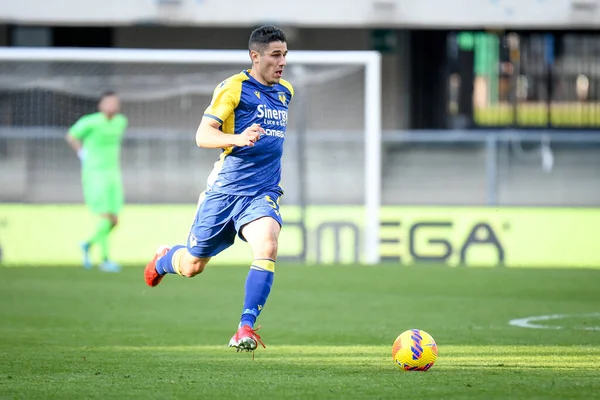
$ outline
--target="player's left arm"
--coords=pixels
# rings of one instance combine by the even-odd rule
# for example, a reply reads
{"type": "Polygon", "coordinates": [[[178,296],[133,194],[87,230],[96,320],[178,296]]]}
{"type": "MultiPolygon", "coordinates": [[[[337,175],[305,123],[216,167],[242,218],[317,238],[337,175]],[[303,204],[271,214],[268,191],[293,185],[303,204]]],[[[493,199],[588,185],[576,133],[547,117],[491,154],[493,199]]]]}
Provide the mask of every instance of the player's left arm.
{"type": "Polygon", "coordinates": [[[286,88],[289,92],[292,99],[295,95],[295,92],[293,87],[291,83],[283,79],[281,79],[280,82],[280,84],[286,88]]]}
{"type": "Polygon", "coordinates": [[[128,128],[129,126],[129,121],[128,117],[123,114],[119,114],[120,117],[122,122],[122,127],[123,135],[128,128]]]}
{"type": "Polygon", "coordinates": [[[120,114],[120,116],[122,119],[122,124],[121,137],[120,139],[121,143],[129,127],[129,119],[124,114],[120,114]]]}

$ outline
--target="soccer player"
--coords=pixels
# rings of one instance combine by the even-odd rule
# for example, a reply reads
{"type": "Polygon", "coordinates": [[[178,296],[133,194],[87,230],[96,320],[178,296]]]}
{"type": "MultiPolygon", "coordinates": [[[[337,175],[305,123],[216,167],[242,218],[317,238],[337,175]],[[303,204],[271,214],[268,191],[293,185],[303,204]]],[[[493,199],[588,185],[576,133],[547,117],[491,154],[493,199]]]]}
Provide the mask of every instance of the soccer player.
{"type": "Polygon", "coordinates": [[[98,104],[99,112],[83,116],[72,126],[66,136],[67,141],[71,147],[77,154],[81,162],[82,185],[85,202],[91,212],[100,217],[96,230],[92,236],[80,246],[83,253],[83,264],[85,268],[91,268],[90,251],[93,245],[99,245],[101,250],[102,262],[99,266],[100,270],[108,272],[118,272],[121,268],[109,257],[109,235],[118,223],[118,215],[123,205],[124,200],[120,167],[120,155],[122,139],[128,124],[128,120],[120,111],[120,100],[115,92],[106,92],[101,97],[98,104]]]}
{"type": "Polygon", "coordinates": [[[288,106],[294,94],[292,86],[281,77],[286,64],[287,42],[285,33],[275,26],[262,26],[251,33],[249,41],[249,54],[252,65],[250,70],[245,70],[224,80],[216,87],[210,104],[205,111],[196,134],[196,142],[199,147],[221,148],[222,152],[207,180],[206,190],[199,197],[196,216],[190,231],[186,245],[177,245],[170,248],[160,247],[145,269],[145,281],[150,286],[157,286],[166,274],[176,274],[191,278],[204,271],[209,260],[233,244],[236,236],[249,244],[254,256],[246,281],[243,309],[238,329],[228,345],[239,350],[254,351],[259,343],[264,346],[254,327],[257,318],[265,305],[273,283],[278,242],[282,221],[279,209],[279,199],[283,192],[280,186],[283,145],[288,118],[288,106]]]}

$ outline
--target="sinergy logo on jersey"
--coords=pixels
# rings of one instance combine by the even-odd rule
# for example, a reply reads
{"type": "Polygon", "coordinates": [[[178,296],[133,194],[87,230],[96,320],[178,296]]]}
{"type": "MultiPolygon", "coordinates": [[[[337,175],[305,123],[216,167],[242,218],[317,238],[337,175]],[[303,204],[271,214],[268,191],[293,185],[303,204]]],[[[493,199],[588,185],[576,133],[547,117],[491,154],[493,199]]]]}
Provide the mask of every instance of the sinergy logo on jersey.
{"type": "Polygon", "coordinates": [[[281,110],[269,108],[262,104],[257,106],[257,113],[256,117],[262,119],[261,125],[272,125],[279,126],[284,128],[283,130],[267,128],[265,128],[265,135],[275,137],[281,138],[285,138],[285,127],[287,126],[288,114],[287,110],[281,110]]]}
{"type": "Polygon", "coordinates": [[[256,117],[262,119],[261,125],[273,125],[285,127],[287,126],[288,116],[287,110],[281,110],[269,108],[262,104],[257,106],[257,112],[256,117]]]}

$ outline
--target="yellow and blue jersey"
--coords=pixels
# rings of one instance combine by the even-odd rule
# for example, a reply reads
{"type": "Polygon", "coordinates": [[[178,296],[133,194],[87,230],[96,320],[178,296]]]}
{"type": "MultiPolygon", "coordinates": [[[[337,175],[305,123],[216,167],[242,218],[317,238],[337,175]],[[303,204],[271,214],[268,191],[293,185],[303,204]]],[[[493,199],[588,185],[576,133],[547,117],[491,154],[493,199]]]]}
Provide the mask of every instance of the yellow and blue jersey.
{"type": "Polygon", "coordinates": [[[252,196],[262,192],[279,188],[281,177],[281,160],[288,119],[288,106],[294,94],[293,86],[284,80],[272,86],[263,85],[253,78],[246,69],[220,83],[214,91],[212,101],[203,115],[219,122],[221,131],[228,134],[238,134],[257,122],[265,131],[253,147],[239,147],[235,146],[224,148],[207,181],[207,189],[219,193],[252,196]]]}

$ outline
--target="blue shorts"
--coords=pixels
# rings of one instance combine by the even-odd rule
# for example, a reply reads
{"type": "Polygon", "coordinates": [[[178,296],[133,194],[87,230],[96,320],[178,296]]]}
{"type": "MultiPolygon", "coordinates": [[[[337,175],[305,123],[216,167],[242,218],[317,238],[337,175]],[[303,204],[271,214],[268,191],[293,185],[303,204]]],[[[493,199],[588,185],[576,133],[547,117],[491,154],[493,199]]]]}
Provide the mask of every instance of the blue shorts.
{"type": "Polygon", "coordinates": [[[232,195],[207,191],[201,195],[194,222],[190,230],[187,247],[190,254],[199,258],[213,257],[232,245],[235,239],[236,234],[245,241],[241,233],[243,226],[262,217],[272,217],[282,226],[282,221],[279,209],[279,198],[282,193],[278,190],[270,190],[255,196],[244,196],[232,195]]]}

